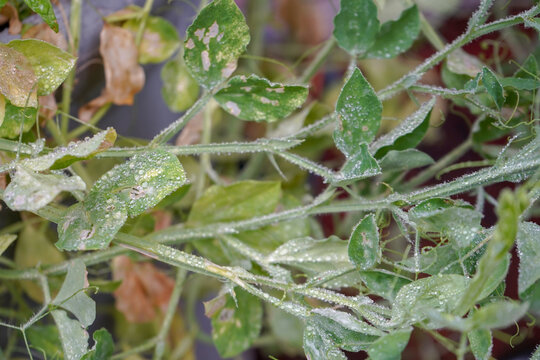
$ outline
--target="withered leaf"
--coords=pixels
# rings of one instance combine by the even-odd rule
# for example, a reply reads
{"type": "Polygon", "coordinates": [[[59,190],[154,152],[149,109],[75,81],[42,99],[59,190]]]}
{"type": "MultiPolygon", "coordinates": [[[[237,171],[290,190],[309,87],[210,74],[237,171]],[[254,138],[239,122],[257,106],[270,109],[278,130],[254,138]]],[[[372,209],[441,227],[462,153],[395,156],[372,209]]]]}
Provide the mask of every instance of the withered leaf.
{"type": "Polygon", "coordinates": [[[134,37],[130,31],[117,26],[105,24],[100,35],[100,53],[103,59],[105,73],[106,87],[100,96],[81,108],[79,112],[79,118],[83,121],[88,121],[99,108],[107,103],[111,102],[117,105],[133,105],[134,95],[140,91],[144,85],[145,79],[144,69],[138,63],[138,52],[134,37]]]}
{"type": "Polygon", "coordinates": [[[113,280],[122,280],[122,284],[114,293],[117,310],[121,312],[130,323],[140,323],[152,321],[156,315],[156,308],[164,311],[168,305],[174,285],[174,280],[169,277],[150,263],[133,263],[129,257],[125,256],[118,256],[113,261],[113,280]]]}
{"type": "Polygon", "coordinates": [[[64,36],[61,32],[56,33],[45,23],[41,23],[28,28],[22,35],[22,39],[36,39],[44,41],[49,43],[65,51],[69,50],[68,49],[68,44],[64,36]]]}
{"type": "Polygon", "coordinates": [[[4,23],[9,21],[9,25],[8,32],[9,34],[14,35],[20,33],[22,28],[22,24],[19,18],[18,13],[15,7],[9,3],[6,3],[0,10],[0,25],[4,23]]]}

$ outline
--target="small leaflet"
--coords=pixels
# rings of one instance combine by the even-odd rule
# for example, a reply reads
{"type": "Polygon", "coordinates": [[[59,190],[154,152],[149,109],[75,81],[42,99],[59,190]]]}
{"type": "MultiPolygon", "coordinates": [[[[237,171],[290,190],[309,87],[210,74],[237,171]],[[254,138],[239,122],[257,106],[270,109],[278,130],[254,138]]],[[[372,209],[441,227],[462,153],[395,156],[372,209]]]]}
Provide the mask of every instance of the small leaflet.
{"type": "Polygon", "coordinates": [[[28,6],[31,9],[41,17],[50,27],[50,28],[56,32],[58,32],[58,25],[54,11],[53,7],[50,0],[23,0],[28,6]]]}
{"type": "Polygon", "coordinates": [[[244,120],[263,121],[272,122],[285,117],[304,103],[308,94],[308,89],[306,86],[294,85],[286,85],[277,83],[273,83],[264,78],[254,75],[248,77],[242,76],[236,76],[230,79],[227,85],[216,94],[215,98],[224,110],[237,117],[244,120]]]}
{"type": "MultiPolygon", "coordinates": [[[[180,46],[180,39],[176,29],[169,21],[157,16],[148,16],[146,22],[145,28],[140,45],[138,48],[139,52],[138,62],[142,64],[155,63],[159,63],[168,59],[180,46]]],[[[123,24],[123,28],[130,30],[135,37],[139,29],[140,19],[130,19],[123,24]]]]}
{"type": "Polygon", "coordinates": [[[486,89],[489,95],[490,95],[498,109],[501,109],[504,104],[505,99],[504,95],[504,91],[502,86],[497,77],[492,70],[487,67],[483,67],[482,72],[482,82],[486,89]]]}
{"type": "Polygon", "coordinates": [[[381,173],[381,169],[378,163],[369,152],[367,145],[364,143],[359,146],[358,152],[354,155],[347,159],[340,171],[331,179],[332,183],[340,186],[349,184],[359,180],[377,175],[381,173]]]}
{"type": "MultiPolygon", "coordinates": [[[[181,112],[186,110],[192,106],[197,99],[199,92],[199,86],[196,80],[190,74],[182,58],[174,58],[166,63],[161,70],[161,77],[163,84],[161,91],[162,96],[169,109],[174,112],[181,112]]],[[[194,119],[188,123],[188,126],[193,123],[194,119]]],[[[184,128],[181,134],[185,132],[187,128],[184,128]]]]}
{"type": "Polygon", "coordinates": [[[420,18],[418,9],[415,5],[405,10],[404,10],[398,19],[394,21],[388,21],[382,25],[373,45],[369,49],[366,55],[369,58],[391,58],[408,50],[412,45],[418,36],[420,29],[420,18]]]}
{"type": "Polygon", "coordinates": [[[372,268],[376,265],[380,258],[379,233],[374,214],[369,214],[358,223],[354,229],[350,237],[348,247],[348,255],[350,260],[359,268],[363,270],[367,270],[372,268]]]}
{"type": "Polygon", "coordinates": [[[522,300],[529,302],[532,310],[537,311],[540,309],[540,264],[538,260],[540,256],[540,226],[532,222],[520,222],[517,238],[518,255],[520,260],[519,265],[518,288],[519,295],[522,300]]]}
{"type": "Polygon", "coordinates": [[[6,101],[4,120],[0,127],[0,138],[4,138],[13,139],[18,137],[21,131],[21,123],[22,125],[22,132],[24,133],[30,130],[36,122],[37,109],[32,107],[18,107],[6,101]]]}
{"type": "Polygon", "coordinates": [[[334,19],[334,35],[340,47],[347,51],[353,55],[362,55],[372,46],[379,31],[379,23],[377,15],[377,8],[372,0],[341,0],[341,7],[339,12],[334,19]]]}
{"type": "Polygon", "coordinates": [[[336,110],[339,122],[334,133],[334,140],[338,148],[349,158],[356,154],[360,149],[360,144],[365,143],[369,144],[375,137],[380,125],[382,110],[382,105],[375,92],[371,86],[364,77],[357,67],[350,78],[344,86],[341,92],[336,105],[336,110]]]}
{"type": "Polygon", "coordinates": [[[238,57],[244,52],[250,40],[249,30],[244,17],[242,13],[233,0],[215,0],[202,9],[197,17],[188,29],[184,46],[184,59],[188,68],[195,79],[205,88],[212,89],[230,76],[236,70],[238,57]]]}

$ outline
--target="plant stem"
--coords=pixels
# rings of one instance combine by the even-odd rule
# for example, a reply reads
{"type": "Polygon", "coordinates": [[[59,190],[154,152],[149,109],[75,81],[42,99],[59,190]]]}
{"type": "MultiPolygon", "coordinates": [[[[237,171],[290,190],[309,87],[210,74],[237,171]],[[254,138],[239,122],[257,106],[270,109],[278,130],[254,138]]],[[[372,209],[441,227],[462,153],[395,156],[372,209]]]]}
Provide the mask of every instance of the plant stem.
{"type": "Polygon", "coordinates": [[[324,44],[324,45],[321,49],[317,54],[312,62],[308,66],[301,75],[298,80],[301,83],[308,83],[322,65],[331,52],[337,42],[332,35],[324,44]]]}
{"type": "Polygon", "coordinates": [[[209,101],[212,98],[213,94],[212,92],[205,92],[202,97],[198,99],[192,107],[185,112],[185,114],[175,121],[153,138],[149,145],[151,147],[155,147],[164,143],[165,143],[177,134],[209,101]]]}
{"type": "Polygon", "coordinates": [[[183,286],[187,273],[185,269],[178,269],[175,284],[172,292],[170,298],[167,310],[162,324],[159,332],[157,336],[157,341],[154,354],[154,360],[158,360],[162,359],[164,353],[167,334],[169,333],[170,328],[175,312],[176,312],[182,291],[183,286]]]}
{"type": "MultiPolygon", "coordinates": [[[[70,31],[73,41],[70,45],[70,51],[73,56],[77,56],[78,54],[81,26],[81,22],[82,0],[71,0],[70,17],[70,31]]],[[[65,114],[70,114],[71,100],[76,71],[74,68],[66,79],[63,85],[61,109],[65,114]]],[[[69,119],[66,115],[61,115],[61,132],[64,137],[67,136],[69,119]]]]}
{"type": "Polygon", "coordinates": [[[142,17],[141,17],[139,26],[135,39],[135,43],[137,47],[138,48],[139,48],[142,40],[147,21],[148,17],[153,5],[154,0],[146,0],[142,13],[142,17]]]}

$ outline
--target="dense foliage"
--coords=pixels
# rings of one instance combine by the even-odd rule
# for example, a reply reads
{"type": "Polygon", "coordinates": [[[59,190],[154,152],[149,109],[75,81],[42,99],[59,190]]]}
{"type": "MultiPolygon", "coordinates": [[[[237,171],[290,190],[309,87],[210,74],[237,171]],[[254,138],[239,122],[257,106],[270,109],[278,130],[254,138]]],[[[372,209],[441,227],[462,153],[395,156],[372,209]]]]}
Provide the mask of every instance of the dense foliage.
{"type": "MultiPolygon", "coordinates": [[[[302,73],[294,78],[283,70],[296,71],[276,60],[244,55],[252,37],[243,13],[233,0],[204,1],[181,43],[175,28],[163,18],[151,15],[152,0],[142,8],[133,5],[105,17],[99,45],[107,84],[100,95],[81,108],[77,117],[69,115],[81,22],[81,0],[71,0],[68,42],[59,40],[55,12],[49,0],[0,0],[11,33],[23,32],[21,38],[0,45],[0,199],[21,219],[0,230],[2,358],[93,359],[141,358],[153,352],[154,359],[193,358],[193,342],[210,340],[222,357],[234,357],[255,346],[273,357],[303,353],[310,360],[346,359],[350,352],[366,352],[370,359],[398,359],[418,332],[431,337],[456,358],[489,359],[495,338],[512,345],[514,330],[500,331],[519,322],[522,332],[532,331],[540,310],[540,227],[538,223],[540,188],[539,70],[534,54],[526,54],[522,63],[481,60],[461,48],[486,35],[518,26],[538,38],[540,6],[531,3],[529,9],[504,18],[492,17],[493,0],[484,0],[469,18],[465,32],[446,45],[412,1],[395,20],[379,21],[378,14],[385,1],[341,0],[332,35],[305,64],[302,73]],[[163,99],[172,111],[185,113],[149,141],[124,137],[112,128],[100,129],[98,122],[112,105],[131,105],[146,81],[143,64],[166,62],[162,69],[163,99]],[[436,160],[418,148],[441,115],[441,99],[464,111],[472,122],[467,140],[436,160]],[[407,52],[419,38],[426,38],[437,51],[376,92],[362,69],[365,59],[392,59],[407,52]],[[310,95],[311,80],[334,52],[349,62],[330,110],[310,95]],[[194,308],[211,293],[214,297],[203,305],[212,326],[211,340],[200,328],[194,308]],[[34,11],[50,26],[21,26],[19,18],[34,11]],[[516,297],[506,292],[509,268],[518,266],[516,297]],[[426,72],[439,68],[445,87],[424,82],[426,72]],[[250,71],[258,60],[275,65],[283,71],[250,71]],[[114,319],[105,330],[94,327],[97,313],[114,319]],[[114,309],[98,300],[99,294],[114,294],[114,309]],[[332,148],[334,164],[324,164],[322,154],[332,148]],[[468,151],[474,151],[477,160],[458,162],[468,151]],[[387,110],[392,107],[399,121],[387,121],[387,110]],[[63,83],[59,109],[53,94],[63,83]],[[462,169],[461,177],[438,177],[462,169]],[[485,221],[494,208],[496,225],[485,221]],[[493,183],[505,188],[493,195],[493,183]],[[400,106],[408,100],[415,109],[400,106]],[[412,101],[398,97],[406,92],[412,101]]],[[[384,71],[397,64],[391,60],[379,60],[384,71]]]]}

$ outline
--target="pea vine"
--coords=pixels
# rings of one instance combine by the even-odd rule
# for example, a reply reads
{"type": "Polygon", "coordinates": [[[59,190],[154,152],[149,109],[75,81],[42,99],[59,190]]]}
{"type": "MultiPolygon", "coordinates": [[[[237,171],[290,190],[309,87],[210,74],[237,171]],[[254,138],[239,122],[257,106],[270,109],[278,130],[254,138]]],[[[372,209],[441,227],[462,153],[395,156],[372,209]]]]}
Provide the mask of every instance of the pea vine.
{"type": "MultiPolygon", "coordinates": [[[[22,219],[0,229],[0,276],[3,292],[10,295],[0,312],[7,339],[0,353],[7,359],[21,353],[29,358],[118,359],[153,353],[153,359],[190,357],[194,342],[210,340],[223,358],[234,357],[255,346],[277,357],[276,344],[292,354],[302,350],[309,360],[346,359],[346,352],[366,352],[370,359],[399,359],[414,333],[423,331],[458,358],[490,359],[494,342],[512,337],[501,330],[540,313],[540,227],[538,223],[540,190],[539,71],[533,54],[519,64],[489,66],[462,48],[480,38],[518,26],[540,32],[539,4],[512,16],[491,20],[493,0],[482,0],[468,22],[465,32],[446,45],[412,0],[396,20],[379,23],[380,5],[372,0],[341,0],[332,35],[305,64],[301,73],[284,81],[247,70],[258,57],[244,55],[252,37],[245,16],[233,0],[202,1],[182,43],[173,25],[152,14],[153,0],[147,0],[143,8],[132,6],[105,16],[99,42],[107,86],[100,95],[81,108],[77,118],[70,113],[80,35],[82,1],[72,1],[65,47],[47,42],[46,26],[0,46],[0,199],[22,219]],[[183,114],[150,140],[130,139],[98,124],[112,105],[130,105],[146,81],[143,64],[166,62],[162,69],[163,98],[171,110],[183,114]],[[418,148],[431,126],[441,98],[467,111],[474,120],[466,140],[436,161],[418,148]],[[422,35],[436,49],[432,55],[392,83],[375,92],[363,70],[364,60],[402,58],[422,35]],[[349,62],[333,109],[317,112],[309,93],[312,78],[336,52],[349,62]],[[90,346],[88,330],[102,310],[95,293],[113,293],[120,324],[154,322],[155,332],[131,343],[105,328],[93,331],[94,344],[90,346]],[[383,128],[383,111],[405,93],[416,106],[391,129],[383,128]],[[204,306],[213,328],[210,339],[198,326],[194,306],[207,294],[214,295],[204,306]],[[519,259],[517,297],[504,295],[509,268],[519,259]],[[335,147],[343,159],[338,166],[325,164],[314,153],[335,147]],[[243,124],[261,124],[265,134],[248,140],[240,130],[243,124]],[[445,87],[426,82],[424,75],[439,66],[445,87]],[[323,191],[306,191],[307,179],[322,179],[323,191]],[[492,207],[498,217],[495,226],[483,226],[483,219],[492,207]],[[320,216],[333,216],[335,229],[330,232],[321,225],[320,216]],[[461,176],[439,181],[440,176],[471,167],[461,176]],[[480,160],[457,162],[472,149],[480,160]],[[505,187],[496,198],[489,191],[494,183],[505,187]],[[62,85],[61,105],[56,107],[54,92],[62,85]],[[129,296],[146,300],[136,310],[129,296]],[[54,102],[52,114],[48,113],[47,99],[54,102]],[[175,327],[185,332],[172,340],[175,327]],[[515,245],[518,257],[510,256],[515,245]]],[[[37,12],[53,30],[58,31],[54,9],[48,0],[3,1],[0,8],[37,12]]],[[[276,60],[260,58],[298,73],[276,60]]]]}

